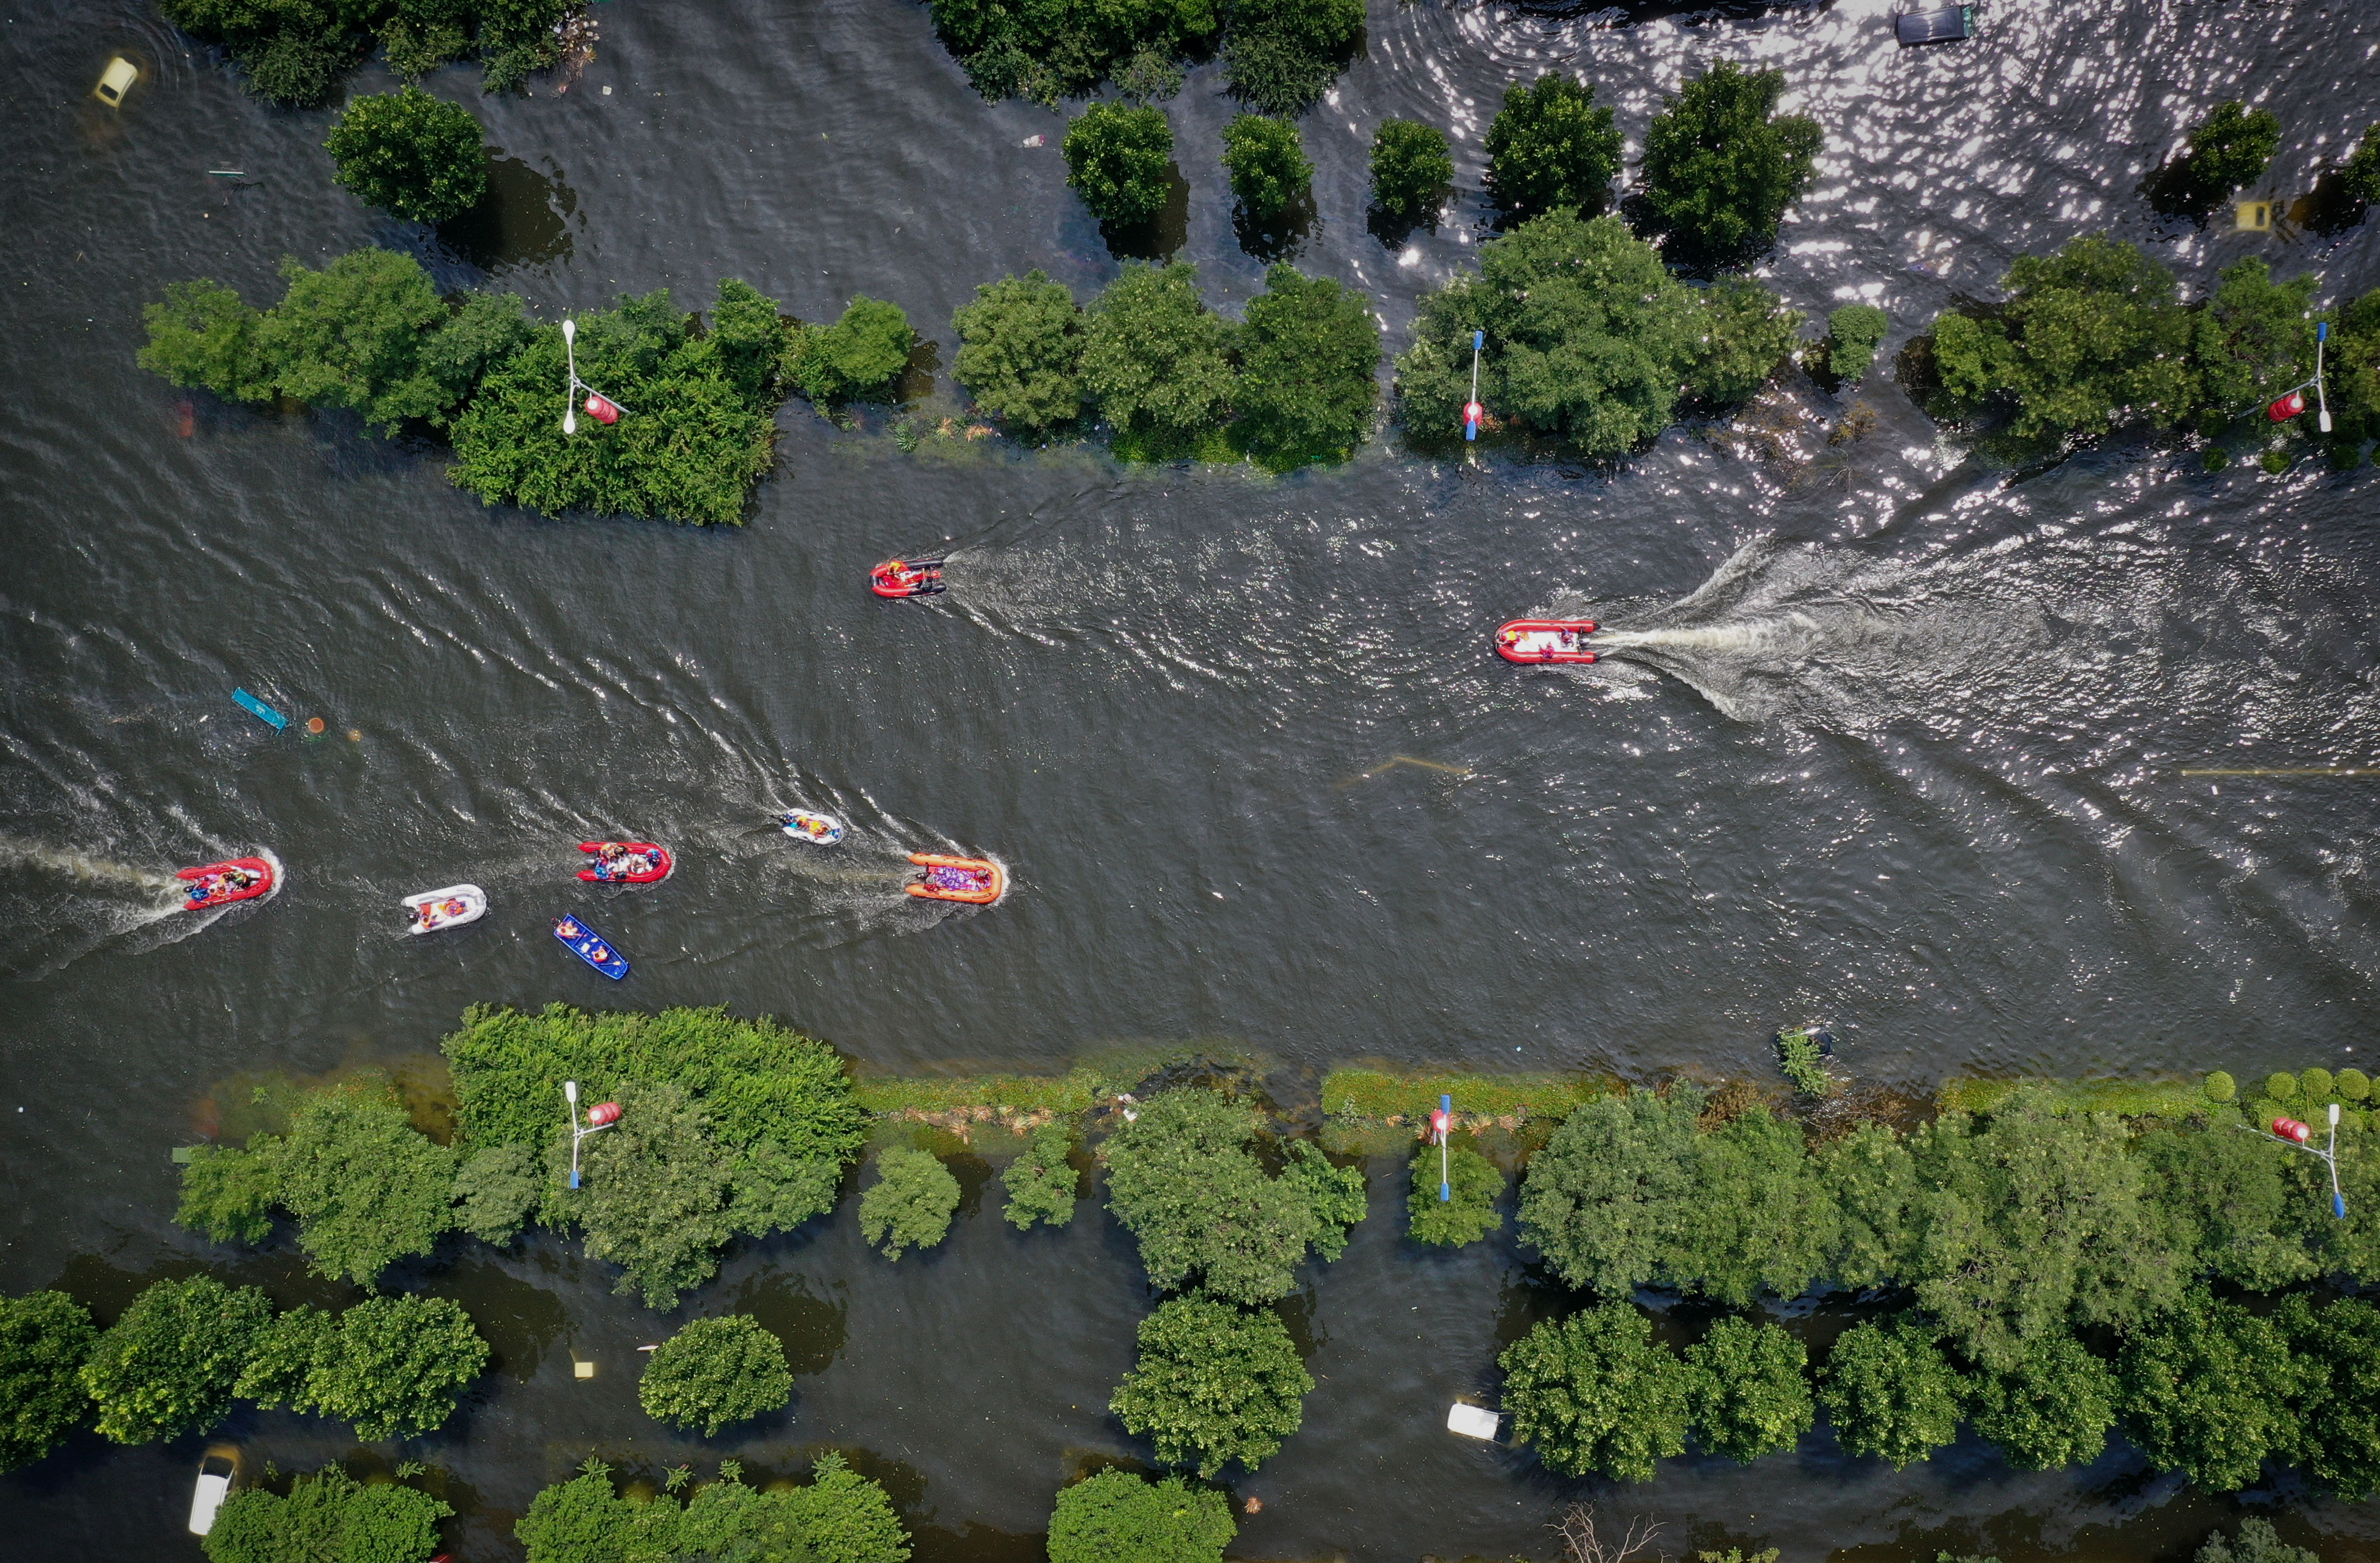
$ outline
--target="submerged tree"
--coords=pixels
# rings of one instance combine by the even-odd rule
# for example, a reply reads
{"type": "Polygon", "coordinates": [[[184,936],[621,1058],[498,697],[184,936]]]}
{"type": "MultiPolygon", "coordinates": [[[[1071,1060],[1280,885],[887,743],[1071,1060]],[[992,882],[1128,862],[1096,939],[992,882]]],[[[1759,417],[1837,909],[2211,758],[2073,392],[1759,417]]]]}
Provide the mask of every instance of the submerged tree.
{"type": "Polygon", "coordinates": [[[1340,68],[1340,61],[1362,29],[1366,12],[1363,0],[1269,0],[1266,5],[1241,4],[1232,7],[1221,52],[1231,91],[1263,114],[1285,116],[1304,113],[1324,95],[1340,68]]]}
{"type": "Polygon", "coordinates": [[[920,1149],[894,1146],[882,1150],[878,1158],[879,1181],[863,1193],[859,1208],[860,1224],[868,1242],[896,1261],[910,1248],[930,1248],[943,1242],[962,1196],[956,1179],[936,1157],[920,1149]]]}
{"type": "Polygon", "coordinates": [[[1103,418],[1120,432],[1145,441],[1154,454],[1185,454],[1225,417],[1232,387],[1230,327],[1203,303],[1195,267],[1178,262],[1161,267],[1130,262],[1088,309],[1081,373],[1084,388],[1103,418]]]}
{"type": "Polygon", "coordinates": [[[93,1403],[78,1375],[100,1336],[87,1309],[64,1292],[49,1290],[0,1300],[0,1474],[39,1460],[86,1420],[93,1403]]]}
{"type": "Polygon", "coordinates": [[[2318,1306],[2303,1293],[2286,1299],[2275,1316],[2301,1369],[2296,1413],[2289,1424],[2289,1457],[2351,1503],[2380,1492],[2380,1309],[2362,1298],[2343,1298],[2318,1306]]]}
{"type": "Polygon", "coordinates": [[[1154,220],[1160,211],[1168,193],[1173,136],[1162,112],[1152,107],[1093,103],[1068,127],[1062,144],[1070,183],[1094,215],[1104,223],[1125,228],[1154,220]]]}
{"type": "Polygon", "coordinates": [[[455,1512],[445,1503],[398,1483],[361,1484],[334,1464],[313,1474],[297,1476],[286,1497],[265,1486],[238,1487],[227,1494],[201,1546],[210,1563],[394,1563],[427,1557],[438,1544],[438,1521],[455,1512]]]}
{"type": "Polygon", "coordinates": [[[102,1335],[78,1372],[82,1386],[98,1407],[97,1430],[112,1441],[128,1444],[159,1441],[211,1428],[229,1412],[236,1383],[257,1339],[271,1318],[271,1303],[259,1288],[229,1289],[209,1276],[181,1281],[159,1280],[143,1290],[121,1317],[102,1335]]]}
{"type": "Polygon", "coordinates": [[[408,85],[395,93],[358,97],[334,122],[326,147],[335,163],[337,182],[368,204],[407,220],[436,224],[456,215],[480,200],[487,184],[487,156],[478,120],[467,110],[408,85]]]}
{"type": "Polygon", "coordinates": [[[2279,147],[2279,122],[2267,109],[2249,110],[2240,99],[2218,103],[2188,134],[2188,152],[2151,183],[2151,203],[2164,213],[2204,219],[2220,200],[2262,174],[2279,147]]]}
{"type": "Polygon", "coordinates": [[[1222,1551],[1237,1532],[1225,1494],[1211,1487],[1191,1487],[1176,1475],[1151,1482],[1123,1470],[1109,1468],[1060,1490],[1050,1523],[1047,1547],[1050,1563],[1221,1563],[1222,1551]]]}
{"type": "Polygon", "coordinates": [[[1724,60],[1698,78],[1686,81],[1649,123],[1642,168],[1645,203],[1654,231],[1665,234],[1680,257],[1699,263],[1730,262],[1772,246],[1783,212],[1807,188],[1824,137],[1813,118],[1773,115],[1785,85],[1781,71],[1743,72],[1724,60]]]}
{"type": "Polygon", "coordinates": [[[1453,181],[1455,171],[1446,135],[1435,127],[1413,120],[1388,119],[1376,131],[1369,165],[1371,199],[1374,208],[1393,222],[1417,224],[1435,214],[1439,197],[1453,181]]]}
{"type": "Polygon", "coordinates": [[[1313,172],[1295,127],[1287,121],[1261,115],[1241,114],[1224,127],[1222,161],[1234,196],[1249,218],[1258,222],[1269,221],[1286,211],[1305,189],[1313,172]]]}
{"type": "Polygon", "coordinates": [[[2286,1451],[2295,1433],[2289,1403],[2312,1374],[2309,1365],[2294,1362],[2279,1326],[2200,1291],[2184,1295],[2175,1306],[2128,1332],[2119,1364],[2125,1431],[2159,1471],[2180,1471],[2210,1494],[2235,1491],[2256,1481],[2268,1456],[2286,1451]]]}
{"type": "Polygon", "coordinates": [[[1084,400],[1081,367],[1086,337],[1083,317],[1069,290],[1036,268],[1021,278],[1012,275],[977,288],[975,301],[955,310],[952,323],[961,342],[953,365],[953,378],[970,392],[981,410],[1018,433],[1038,434],[1073,423],[1082,415],[1084,400]]]}
{"type": "Polygon", "coordinates": [[[1002,1172],[1002,1184],[1009,1193],[1002,1218],[1020,1230],[1029,1230],[1038,1220],[1055,1228],[1071,1222],[1081,1192],[1082,1177],[1070,1159],[1074,1147],[1073,1136],[1062,1125],[1051,1123],[1034,1129],[1026,1150],[1002,1172]]]}
{"type": "Polygon", "coordinates": [[[875,397],[886,394],[906,368],[917,339],[905,312],[898,305],[862,295],[855,297],[833,324],[803,328],[786,353],[790,378],[811,400],[827,404],[875,397]]]}
{"type": "Polygon", "coordinates": [[[191,1148],[189,1159],[183,1169],[180,1197],[175,1218],[179,1224],[217,1242],[259,1242],[272,1230],[273,1208],[280,1203],[280,1181],[271,1157],[230,1146],[202,1145],[191,1148]]]}
{"type": "Polygon", "coordinates": [[[1566,75],[1548,72],[1531,86],[1512,85],[1486,136],[1490,193],[1509,221],[1552,213],[1590,214],[1600,207],[1620,167],[1623,142],[1610,108],[1593,106],[1594,88],[1566,75]]]}
{"type": "Polygon", "coordinates": [[[1815,1420],[1811,1393],[1805,1375],[1806,1353],[1802,1344],[1779,1327],[1735,1318],[1716,1320],[1704,1340],[1688,1349],[1682,1359],[1690,1372],[1689,1402],[1694,1438],[1705,1450],[1745,1464],[1767,1454],[1791,1450],[1815,1420]]]}
{"type": "Polygon", "coordinates": [[[1438,1148],[1425,1143],[1415,1149],[1410,1167],[1410,1187],[1407,1199],[1409,1233],[1416,1242],[1454,1248],[1478,1241],[1502,1227],[1502,1216],[1496,1207],[1505,1187],[1502,1171],[1469,1145],[1450,1145],[1445,1151],[1443,1182],[1452,1198],[1441,1200],[1441,1159],[1438,1148]]]}
{"type": "Polygon", "coordinates": [[[382,1080],[314,1093],[292,1114],[289,1131],[267,1150],[277,1179],[277,1201],[298,1218],[298,1241],[318,1273],[370,1288],[387,1266],[402,1258],[428,1254],[453,1223],[452,1202],[456,1157],[418,1131],[391,1086],[382,1080]]]}
{"type": "Polygon", "coordinates": [[[639,1403],[650,1416],[676,1426],[699,1429],[704,1437],[714,1437],[725,1425],[783,1408],[790,1403],[794,1382],[782,1342],[748,1315],[694,1319],[663,1342],[648,1363],[638,1383],[639,1403]]]}
{"type": "Polygon", "coordinates": [[[1513,1417],[1513,1441],[1532,1445],[1546,1466],[1568,1476],[1600,1474],[1611,1480],[1650,1481],[1658,1460],[1683,1452],[1694,1375],[1670,1349],[1653,1341],[1650,1321],[1631,1303],[1614,1302],[1536,1327],[1498,1358],[1506,1375],[1504,1399],[1513,1417]]]}
{"type": "Polygon", "coordinates": [[[1245,449],[1276,470],[1307,463],[1342,460],[1366,435],[1378,397],[1377,376],[1380,355],[1379,328],[1366,298],[1334,280],[1305,277],[1285,263],[1269,268],[1265,291],[1249,301],[1239,337],[1242,368],[1232,394],[1237,414],[1232,434],[1245,449]]]}
{"type": "Polygon", "coordinates": [[[1889,319],[1882,309],[1864,303],[1840,306],[1828,316],[1828,332],[1814,354],[1814,367],[1845,383],[1855,382],[1864,377],[1889,330],[1889,319]]]}
{"type": "Polygon", "coordinates": [[[1929,1460],[1934,1449],[1956,1442],[1968,1395],[1967,1384],[1940,1350],[1936,1333],[1912,1316],[1854,1326],[1838,1339],[1827,1361],[1817,1396],[1829,1412],[1838,1440],[1848,1454],[1878,1456],[1899,1471],[1916,1461],[1929,1460]]]}
{"type": "Polygon", "coordinates": [[[234,1391],[262,1405],[339,1417],[353,1424],[359,1437],[370,1440],[417,1436],[443,1425],[454,1414],[463,1391],[484,1372],[491,1352],[461,1306],[448,1299],[407,1296],[370,1298],[334,1317],[306,1305],[283,1315],[261,1331],[234,1391]]]}
{"type": "Polygon", "coordinates": [[[2060,1331],[2025,1341],[2014,1364],[2005,1373],[1981,1375],[1974,1385],[1973,1419],[1976,1431],[1999,1448],[2013,1466],[2028,1470],[2047,1470],[2091,1463],[2101,1453],[2116,1417],[2116,1379],[2112,1369],[2082,1347],[2070,1334],[2060,1331]]]}
{"type": "Polygon", "coordinates": [[[1302,1399],[1316,1387],[1280,1318],[1269,1311],[1245,1312],[1208,1297],[1171,1299],[1142,1322],[1137,1332],[1139,1358],[1115,1391],[1110,1406],[1128,1431],[1149,1438],[1160,1460],[1194,1467],[1201,1479],[1210,1479],[1234,1459],[1252,1472],[1302,1424],[1302,1399]]]}
{"type": "MultiPolygon", "coordinates": [[[[668,1309],[686,1291],[708,1281],[718,1269],[718,1251],[736,1230],[728,1209],[732,1176],[709,1129],[708,1115],[682,1089],[666,1084],[625,1086],[617,1093],[623,1114],[613,1127],[587,1140],[582,1152],[582,1190],[548,1195],[548,1211],[584,1227],[586,1254],[623,1267],[616,1292],[638,1291],[649,1308],[668,1309]]],[[[567,1144],[557,1135],[554,1155],[566,1157],[567,1144]]]]}
{"type": "Polygon", "coordinates": [[[1697,1099],[1683,1092],[1670,1098],[1638,1092],[1587,1101],[1563,1120],[1548,1143],[1531,1158],[1521,1190],[1520,1224],[1522,1238],[1543,1253],[1549,1266],[1568,1286],[1621,1299],[1657,1278],[1678,1242],[1695,1172],[1697,1099]]]}

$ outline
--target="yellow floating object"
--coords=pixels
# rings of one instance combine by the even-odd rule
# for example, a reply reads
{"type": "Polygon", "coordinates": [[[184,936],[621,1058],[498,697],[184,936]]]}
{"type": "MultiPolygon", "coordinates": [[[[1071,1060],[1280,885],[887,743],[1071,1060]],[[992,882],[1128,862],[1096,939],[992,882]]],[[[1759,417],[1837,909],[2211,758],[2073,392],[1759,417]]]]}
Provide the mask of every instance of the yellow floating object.
{"type": "Polygon", "coordinates": [[[140,79],[140,69],[132,63],[119,55],[109,60],[94,90],[93,95],[110,107],[120,106],[124,96],[140,79]]]}
{"type": "Polygon", "coordinates": [[[2235,206],[2235,232],[2268,232],[2272,226],[2272,203],[2265,200],[2243,200],[2235,206]]]}

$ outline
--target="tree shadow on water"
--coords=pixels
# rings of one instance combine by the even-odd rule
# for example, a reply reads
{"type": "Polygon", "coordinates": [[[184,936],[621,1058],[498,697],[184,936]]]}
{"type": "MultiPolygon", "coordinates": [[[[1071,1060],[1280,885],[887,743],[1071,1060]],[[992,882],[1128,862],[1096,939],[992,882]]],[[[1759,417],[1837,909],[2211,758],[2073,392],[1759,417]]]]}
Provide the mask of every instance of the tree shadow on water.
{"type": "Polygon", "coordinates": [[[1310,190],[1304,190],[1280,212],[1260,222],[1251,216],[1245,207],[1234,207],[1233,232],[1245,254],[1268,264],[1291,258],[1311,236],[1319,223],[1310,190]]]}
{"type": "Polygon", "coordinates": [[[1158,214],[1147,223],[1133,224],[1101,224],[1100,232],[1110,250],[1119,260],[1139,259],[1162,263],[1186,245],[1190,189],[1177,164],[1170,162],[1167,166],[1167,194],[1158,214]]]}
{"type": "Polygon", "coordinates": [[[542,174],[522,160],[502,156],[503,148],[489,148],[487,191],[472,208],[437,226],[438,241],[463,260],[493,275],[515,267],[570,260],[574,253],[573,219],[577,216],[577,202],[558,164],[549,157],[542,174]]]}

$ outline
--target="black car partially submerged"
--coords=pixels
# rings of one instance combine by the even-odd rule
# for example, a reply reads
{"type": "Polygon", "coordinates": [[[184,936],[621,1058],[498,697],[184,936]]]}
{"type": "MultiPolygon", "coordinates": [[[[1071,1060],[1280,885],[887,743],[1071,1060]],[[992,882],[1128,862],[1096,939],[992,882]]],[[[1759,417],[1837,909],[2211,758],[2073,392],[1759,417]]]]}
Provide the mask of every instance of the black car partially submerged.
{"type": "Polygon", "coordinates": [[[1973,4],[1940,6],[1900,13],[1895,18],[1898,42],[1904,46],[1965,40],[1973,34],[1976,8],[1973,4]]]}

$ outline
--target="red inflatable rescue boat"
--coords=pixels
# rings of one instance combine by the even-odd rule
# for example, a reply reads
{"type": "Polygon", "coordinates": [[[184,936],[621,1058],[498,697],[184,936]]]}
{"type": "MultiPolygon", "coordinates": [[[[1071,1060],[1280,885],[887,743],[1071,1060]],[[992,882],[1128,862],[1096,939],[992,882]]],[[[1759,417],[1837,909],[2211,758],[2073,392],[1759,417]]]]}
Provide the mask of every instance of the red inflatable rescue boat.
{"type": "Polygon", "coordinates": [[[928,870],[923,878],[905,887],[910,896],[976,904],[989,904],[998,900],[1005,891],[1005,871],[990,861],[914,852],[908,854],[908,861],[928,870]]]}
{"type": "Polygon", "coordinates": [[[945,589],[941,575],[943,561],[937,559],[913,562],[894,559],[876,566],[870,573],[871,588],[878,596],[889,598],[920,597],[939,593],[945,589]]]}
{"type": "Polygon", "coordinates": [[[594,865],[578,872],[577,878],[590,882],[649,884],[665,879],[674,870],[674,862],[668,851],[653,843],[638,842],[581,842],[578,849],[596,857],[594,865]]]}
{"type": "Polygon", "coordinates": [[[250,856],[177,870],[176,878],[188,882],[184,910],[200,910],[268,896],[277,888],[277,874],[273,864],[262,857],[250,856]]]}
{"type": "Polygon", "coordinates": [[[1587,640],[1599,625],[1593,620],[1549,621],[1516,620],[1502,625],[1496,637],[1496,649],[1505,660],[1521,663],[1594,663],[1598,655],[1585,646],[1587,640]]]}

